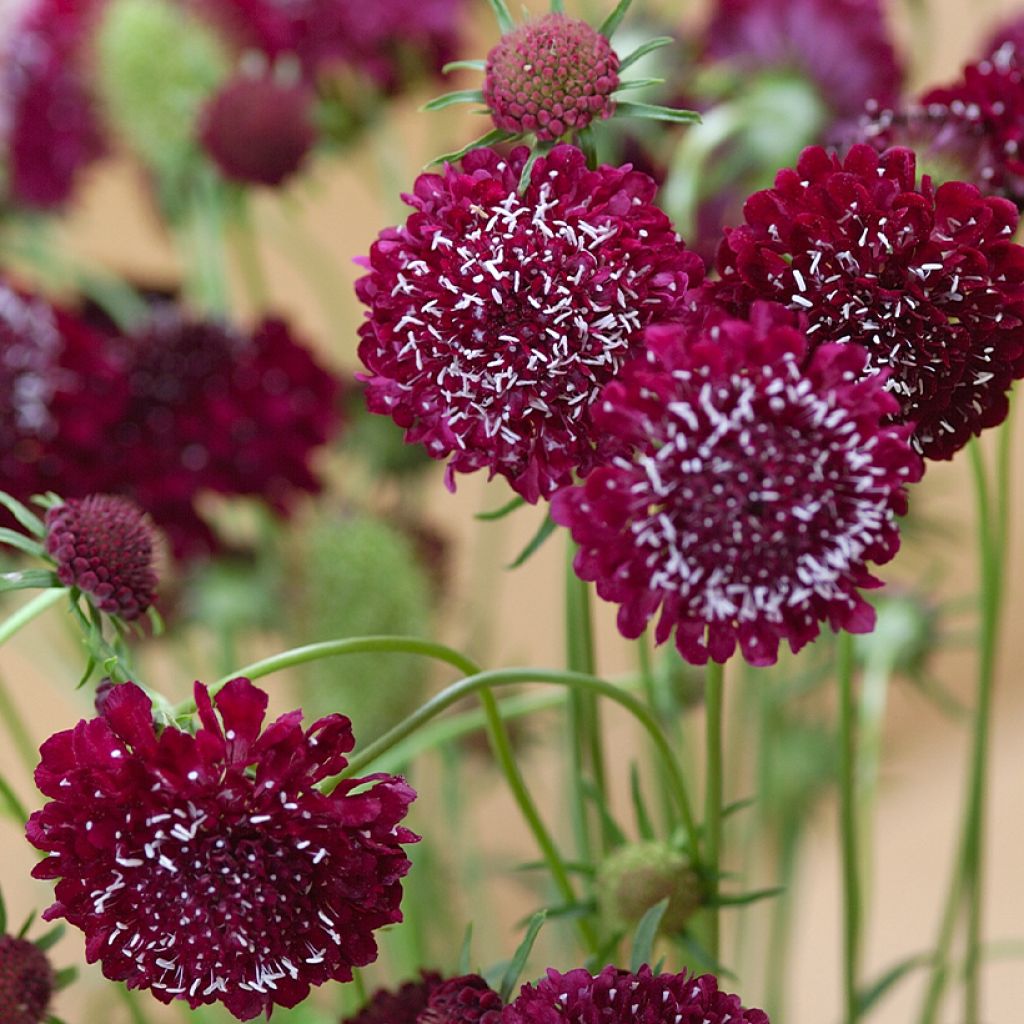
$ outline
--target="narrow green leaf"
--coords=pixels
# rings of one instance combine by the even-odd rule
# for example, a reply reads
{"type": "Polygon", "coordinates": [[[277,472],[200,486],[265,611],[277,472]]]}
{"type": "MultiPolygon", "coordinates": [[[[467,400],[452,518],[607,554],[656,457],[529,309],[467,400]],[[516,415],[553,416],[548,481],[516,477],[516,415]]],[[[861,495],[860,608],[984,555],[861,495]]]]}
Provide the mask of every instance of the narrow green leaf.
{"type": "Polygon", "coordinates": [[[471,972],[471,950],[473,931],[473,926],[471,921],[465,929],[458,959],[458,969],[459,975],[464,975],[471,972]]]}
{"type": "Polygon", "coordinates": [[[514,22],[505,0],[488,0],[489,3],[495,15],[501,33],[505,34],[511,31],[514,27],[514,22]]]}
{"type": "Polygon", "coordinates": [[[642,966],[651,964],[655,939],[663,917],[670,901],[670,897],[666,896],[656,904],[647,910],[638,923],[634,935],[631,952],[630,963],[630,970],[634,973],[638,972],[642,966]]]}
{"type": "Polygon", "coordinates": [[[21,939],[25,939],[36,915],[34,910],[29,912],[17,934],[16,933],[16,938],[21,939]]]}
{"type": "Polygon", "coordinates": [[[929,965],[933,960],[932,954],[922,954],[912,956],[900,961],[887,970],[876,980],[864,986],[857,992],[856,1001],[858,1016],[865,1016],[872,1007],[891,989],[903,978],[917,968],[929,965]]]}
{"type": "Polygon", "coordinates": [[[64,924],[58,924],[38,938],[34,940],[34,945],[41,951],[45,952],[52,948],[63,936],[66,930],[64,924]]]}
{"type": "MultiPolygon", "coordinates": [[[[29,815],[27,810],[11,787],[1,775],[0,777],[0,797],[8,812],[15,822],[22,826],[27,822],[29,815]]],[[[0,931],[5,930],[0,927],[0,931]]]]}
{"type": "Polygon", "coordinates": [[[729,817],[745,809],[755,805],[756,801],[756,797],[749,797],[731,802],[724,807],[722,813],[723,818],[729,817]]]}
{"type": "Polygon", "coordinates": [[[6,934],[7,930],[7,917],[6,906],[3,897],[2,891],[0,891],[0,933],[6,934]]]}
{"type": "MultiPolygon", "coordinates": [[[[592,900],[578,900],[570,903],[559,904],[544,908],[549,920],[571,920],[592,915],[597,912],[596,902],[592,900]]],[[[532,914],[530,917],[524,917],[515,922],[515,928],[526,928],[532,919],[532,914]]]]}
{"type": "Polygon", "coordinates": [[[701,122],[701,116],[697,111],[684,110],[658,105],[628,101],[619,101],[616,106],[616,113],[621,116],[658,120],[671,123],[686,124],[696,124],[701,122]]]}
{"type": "Polygon", "coordinates": [[[706,901],[706,905],[723,907],[730,906],[744,906],[780,895],[786,891],[784,885],[740,894],[725,894],[719,893],[716,897],[706,901]]]}
{"type": "Polygon", "coordinates": [[[38,557],[42,557],[46,551],[39,542],[11,529],[0,527],[0,545],[6,545],[38,557]]]}
{"type": "MultiPolygon", "coordinates": [[[[590,878],[595,877],[596,871],[594,866],[590,864],[576,861],[564,861],[562,865],[568,873],[590,878]]],[[[535,861],[524,862],[518,865],[515,870],[522,871],[547,870],[548,866],[546,861],[539,860],[535,861]]]]}
{"type": "Polygon", "coordinates": [[[517,495],[508,502],[493,511],[477,513],[474,518],[481,521],[494,521],[502,519],[512,512],[526,504],[525,499],[517,495]]]}
{"type": "Polygon", "coordinates": [[[515,133],[507,132],[501,129],[493,129],[457,150],[440,155],[431,161],[427,166],[446,163],[453,163],[461,158],[474,149],[493,145],[512,140],[518,137],[515,133]]]}
{"type": "Polygon", "coordinates": [[[554,146],[554,142],[537,142],[532,148],[531,152],[521,172],[517,190],[520,195],[524,193],[530,182],[534,165],[539,158],[546,155],[554,146]]]}
{"type": "Polygon", "coordinates": [[[633,0],[620,0],[615,8],[608,16],[600,27],[599,32],[610,40],[627,13],[633,0]]]}
{"type": "Polygon", "coordinates": [[[152,631],[154,637],[158,637],[163,635],[165,628],[165,624],[163,618],[157,610],[155,606],[150,605],[146,613],[150,623],[152,631]]]}
{"type": "Polygon", "coordinates": [[[739,980],[735,973],[727,968],[713,956],[709,952],[691,931],[687,930],[677,936],[678,940],[697,963],[687,965],[696,973],[713,973],[721,979],[725,978],[735,982],[739,980]]]}
{"type": "Polygon", "coordinates": [[[549,8],[551,13],[564,13],[565,11],[563,0],[550,0],[549,8]]]}
{"type": "Polygon", "coordinates": [[[456,70],[474,70],[481,71],[486,69],[486,61],[482,59],[477,60],[459,60],[446,63],[442,68],[442,73],[447,74],[456,70]]]}
{"type": "Polygon", "coordinates": [[[645,841],[652,841],[656,839],[656,833],[641,791],[638,765],[633,761],[630,766],[630,788],[639,837],[645,841]]]}
{"type": "Polygon", "coordinates": [[[627,841],[625,834],[614,819],[602,793],[591,779],[581,779],[583,793],[597,809],[603,828],[606,840],[613,846],[625,845],[627,841]]]}
{"type": "Polygon", "coordinates": [[[51,1014],[46,1017],[47,1024],[66,1024],[61,1018],[51,1014]]]}
{"type": "Polygon", "coordinates": [[[434,98],[422,106],[420,111],[436,111],[460,103],[484,102],[483,92],[479,89],[466,89],[453,91],[434,98]]]}
{"type": "Polygon", "coordinates": [[[555,530],[557,525],[551,517],[550,513],[546,513],[541,525],[533,537],[512,563],[507,566],[508,569],[516,569],[523,565],[528,559],[534,555],[555,530]]]}
{"type": "Polygon", "coordinates": [[[59,970],[55,972],[53,986],[55,991],[60,991],[67,987],[77,979],[78,975],[78,969],[74,966],[70,966],[59,970]]]}
{"type": "Polygon", "coordinates": [[[544,910],[540,910],[531,917],[525,936],[517,948],[502,979],[499,993],[503,1004],[507,1004],[518,982],[538,934],[546,919],[548,913],[544,910]]]}
{"type": "Polygon", "coordinates": [[[29,569],[4,574],[0,574],[0,592],[11,591],[21,589],[45,589],[63,586],[53,572],[47,570],[29,569]]]}
{"type": "Polygon", "coordinates": [[[42,520],[32,512],[22,503],[5,492],[0,491],[0,505],[8,509],[18,522],[36,536],[42,539],[45,535],[45,528],[42,520]]]}
{"type": "Polygon", "coordinates": [[[666,46],[673,45],[676,41],[673,37],[663,36],[653,39],[643,44],[629,54],[620,61],[619,68],[620,73],[633,64],[648,54],[666,46]]]}
{"type": "Polygon", "coordinates": [[[625,81],[621,81],[614,94],[616,97],[620,93],[629,90],[634,90],[651,87],[651,86],[664,84],[665,79],[661,78],[647,78],[643,79],[636,79],[625,81]]]}

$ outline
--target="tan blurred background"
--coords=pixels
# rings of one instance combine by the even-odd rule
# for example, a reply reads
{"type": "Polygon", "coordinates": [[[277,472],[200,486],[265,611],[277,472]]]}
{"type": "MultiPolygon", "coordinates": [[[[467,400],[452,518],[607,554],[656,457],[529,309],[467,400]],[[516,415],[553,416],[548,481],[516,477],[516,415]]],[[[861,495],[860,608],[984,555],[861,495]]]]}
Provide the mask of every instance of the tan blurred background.
{"type": "MultiPolygon", "coordinates": [[[[393,193],[408,186],[427,156],[459,145],[467,138],[465,122],[442,114],[415,114],[416,102],[408,101],[392,124],[344,159],[323,160],[284,196],[260,196],[254,207],[274,307],[289,316],[337,369],[355,368],[355,330],[360,318],[351,285],[360,272],[351,259],[366,252],[379,229],[403,216],[393,193]]],[[[868,977],[929,946],[936,932],[961,804],[967,729],[942,715],[916,691],[897,686],[891,695],[874,847],[865,964],[868,977]]],[[[523,569],[509,574],[501,570],[534,530],[537,516],[525,512],[484,531],[472,513],[501,504],[506,492],[477,478],[463,478],[454,497],[445,492],[438,473],[427,514],[456,544],[456,594],[448,609],[450,642],[478,647],[486,621],[489,664],[561,664],[561,585],[564,551],[553,542],[523,569]],[[481,592],[494,607],[481,608],[481,592]]],[[[986,929],[989,939],[1024,944],[1024,885],[1020,852],[1024,845],[1024,688],[1019,667],[1024,659],[1022,541],[1019,528],[1009,558],[1009,594],[993,737],[986,929]]],[[[148,282],[174,281],[180,276],[173,248],[147,205],[134,169],[115,159],[90,174],[80,202],[61,234],[79,258],[148,282]]],[[[802,866],[789,1018],[773,1024],[830,1024],[839,1017],[839,877],[834,806],[826,802],[817,816],[802,866]]],[[[50,620],[29,627],[0,652],[0,672],[39,740],[89,712],[88,695],[74,692],[76,655],[71,638],[50,620]]],[[[975,589],[968,466],[961,456],[951,465],[934,465],[914,498],[917,506],[950,528],[935,559],[941,566],[935,597],[971,594],[975,589]]],[[[1004,0],[926,0],[932,31],[914,75],[918,84],[952,78],[1000,16],[1024,7],[1004,0]]],[[[506,864],[534,856],[509,801],[495,779],[472,795],[471,830],[482,846],[506,864]]],[[[0,875],[13,923],[50,902],[49,887],[26,879],[33,860],[15,828],[0,823],[0,875]]],[[[1011,1024],[1024,1016],[1024,958],[993,959],[985,969],[987,1024],[1011,1024]]],[[[60,997],[55,1009],[68,1024],[115,1024],[129,1018],[90,969],[82,981],[60,997]]],[[[599,608],[600,669],[608,675],[632,670],[631,655],[618,639],[610,609],[599,608]]],[[[919,982],[911,977],[870,1018],[882,1024],[907,1024],[918,1005],[919,982]]],[[[936,675],[967,700],[974,668],[970,650],[943,652],[936,675]]],[[[515,882],[504,892],[493,928],[509,937],[500,955],[510,954],[516,941],[511,925],[525,912],[515,882]]],[[[38,802],[0,728],[0,769],[31,808],[38,802]]],[[[542,791],[555,765],[536,757],[527,768],[529,779],[542,791]]],[[[611,713],[607,722],[616,758],[631,729],[611,713]]],[[[60,944],[58,965],[79,961],[82,947],[77,933],[60,944]]],[[[892,0],[894,21],[905,44],[913,35],[904,5],[892,0]]],[[[919,579],[920,552],[914,565],[899,560],[887,577],[919,579]]],[[[465,57],[483,55],[491,27],[482,18],[478,49],[465,57]]],[[[699,4],[666,5],[692,18],[699,4]]],[[[953,1000],[942,1024],[960,1024],[953,1000]]],[[[757,991],[743,990],[745,1002],[757,1004],[757,991]]],[[[1024,460],[1024,437],[1019,437],[1017,462],[1024,460]]]]}

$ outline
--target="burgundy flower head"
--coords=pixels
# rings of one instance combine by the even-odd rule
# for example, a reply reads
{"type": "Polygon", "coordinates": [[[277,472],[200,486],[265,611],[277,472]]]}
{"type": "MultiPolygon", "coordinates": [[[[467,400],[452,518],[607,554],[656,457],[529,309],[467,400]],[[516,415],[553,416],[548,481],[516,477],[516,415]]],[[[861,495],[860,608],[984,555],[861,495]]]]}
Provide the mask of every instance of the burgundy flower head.
{"type": "Polygon", "coordinates": [[[96,105],[83,64],[89,33],[103,0],[31,0],[8,41],[0,64],[5,126],[10,199],[19,205],[45,209],[61,205],[70,197],[79,170],[103,154],[105,146],[96,105]]]}
{"type": "Polygon", "coordinates": [[[556,12],[527,23],[504,35],[487,56],[483,93],[496,127],[516,134],[535,133],[540,141],[554,141],[571,131],[580,131],[593,120],[610,117],[614,110],[613,93],[618,86],[618,57],[607,38],[586,22],[556,12]]]}
{"type": "Polygon", "coordinates": [[[426,1007],[430,995],[442,982],[441,974],[431,971],[422,971],[420,979],[405,982],[395,990],[380,989],[375,992],[365,1006],[358,1013],[343,1020],[341,1024],[416,1024],[417,1017],[426,1007]]]}
{"type": "Polygon", "coordinates": [[[502,1003],[499,994],[492,990],[486,981],[479,975],[471,974],[445,980],[430,993],[426,1008],[416,1017],[416,1024],[500,1024],[502,1017],[502,1003]]]}
{"type": "Polygon", "coordinates": [[[714,975],[693,976],[687,973],[654,975],[645,964],[635,973],[609,966],[595,976],[583,968],[562,974],[552,969],[536,985],[524,984],[519,995],[504,1012],[503,1024],[592,1024],[597,1021],[607,1024],[771,1024],[762,1010],[743,1008],[739,997],[720,991],[714,975]]]}
{"type": "Polygon", "coordinates": [[[271,77],[241,74],[234,77],[208,102],[200,116],[199,137],[205,149],[226,177],[240,182],[276,186],[298,171],[317,138],[312,119],[313,92],[303,84],[282,84],[271,77]]]}
{"type": "Polygon", "coordinates": [[[385,230],[371,248],[367,274],[357,282],[357,295],[368,308],[358,351],[366,368],[367,403],[372,411],[391,415],[412,442],[422,442],[433,458],[449,458],[447,483],[452,487],[455,473],[482,469],[505,476],[518,493],[532,503],[570,481],[574,471],[585,475],[600,457],[602,442],[591,427],[590,407],[599,389],[638,348],[640,333],[650,323],[673,319],[684,306],[684,292],[703,278],[703,263],[678,240],[665,214],[653,205],[654,181],[627,168],[586,169],[583,152],[564,144],[536,162],[522,196],[517,188],[528,150],[519,147],[507,158],[488,148],[470,152],[459,169],[449,166],[443,175],[421,174],[406,202],[416,209],[403,227],[385,230]]]}
{"type": "Polygon", "coordinates": [[[44,953],[32,942],[9,935],[0,935],[0,1020],[7,1024],[40,1024],[47,1019],[47,1011],[54,985],[54,973],[44,953]]]}
{"type": "Polygon", "coordinates": [[[843,161],[819,148],[805,149],[795,169],[780,170],[774,188],[754,194],[745,205],[745,225],[728,231],[717,256],[721,280],[713,289],[714,298],[742,316],[757,299],[775,300],[806,315],[813,344],[855,341],[869,351],[866,373],[889,369],[887,387],[901,402],[896,421],[914,424],[914,447],[929,458],[948,459],[974,435],[1006,418],[1009,384],[1024,374],[1024,249],[1011,241],[1019,220],[1015,207],[1004,199],[983,196],[974,185],[950,181],[933,190],[928,179],[916,185],[914,153],[895,148],[880,156],[869,147],[858,144],[843,161]]]}
{"type": "Polygon", "coordinates": [[[401,879],[410,864],[401,846],[418,838],[399,824],[415,794],[401,778],[385,775],[345,780],[327,796],[315,784],[344,768],[353,740],[348,718],[332,714],[303,731],[300,712],[290,712],[262,730],[268,696],[241,677],[227,684],[212,702],[204,685],[194,687],[200,726],[195,734],[154,725],[150,701],[135,684],[123,684],[108,694],[102,715],[52,737],[43,744],[35,782],[51,801],[29,818],[28,841],[50,855],[32,871],[36,878],[57,879],[56,902],[43,914],[48,921],[62,917],[85,932],[87,961],[100,961],[105,975],[132,988],[148,988],[162,1003],[182,999],[191,1007],[219,1002],[241,1021],[303,1001],[312,985],[352,979],[352,968],[372,963],[378,953],[372,931],[400,920],[401,879]]]}
{"type": "Polygon", "coordinates": [[[320,486],[311,466],[314,451],[326,442],[338,425],[336,402],[338,383],[290,333],[281,320],[264,320],[250,338],[219,322],[188,319],[176,306],[157,306],[147,324],[133,336],[111,340],[130,390],[128,409],[111,434],[122,489],[148,511],[168,535],[178,557],[197,555],[216,547],[216,541],[195,510],[194,501],[203,489],[230,495],[258,495],[284,513],[298,492],[316,492],[320,486]]]}
{"type": "Polygon", "coordinates": [[[816,83],[836,120],[857,116],[871,98],[886,106],[897,102],[903,76],[885,25],[879,0],[717,0],[707,32],[707,56],[715,60],[728,59],[750,70],[794,70],[816,83]]]}
{"type": "Polygon", "coordinates": [[[46,549],[56,560],[58,578],[67,586],[74,586],[87,593],[100,610],[130,621],[142,615],[154,601],[157,581],[154,565],[154,541],[152,529],[147,517],[134,503],[123,498],[105,495],[93,495],[82,499],[69,499],[64,504],[52,507],[45,513],[46,549]]]}
{"type": "Polygon", "coordinates": [[[675,631],[677,649],[691,663],[726,660],[738,645],[750,664],[774,664],[781,639],[796,651],[818,635],[821,620],[856,633],[871,630],[875,613],[857,590],[879,585],[864,563],[889,561],[900,544],[894,516],[906,510],[905,484],[919,479],[923,465],[907,443],[909,428],[879,425],[898,405],[877,377],[862,378],[867,354],[856,345],[823,345],[807,357],[807,338],[781,306],[756,305],[750,322],[720,318],[697,332],[669,324],[647,331],[648,356],[631,364],[603,392],[594,415],[596,426],[634,450],[593,472],[583,485],[564,489],[552,499],[552,518],[570,528],[579,548],[574,567],[582,579],[595,581],[599,596],[619,604],[618,626],[625,637],[638,637],[657,612],[656,641],[663,642],[675,631]]]}

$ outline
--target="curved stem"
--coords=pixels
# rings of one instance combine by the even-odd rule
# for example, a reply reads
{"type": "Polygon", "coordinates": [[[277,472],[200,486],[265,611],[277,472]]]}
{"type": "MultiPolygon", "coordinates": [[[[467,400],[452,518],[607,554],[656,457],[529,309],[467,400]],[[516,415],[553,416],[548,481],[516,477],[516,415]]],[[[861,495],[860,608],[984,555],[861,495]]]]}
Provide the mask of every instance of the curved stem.
{"type": "MultiPolygon", "coordinates": [[[[456,650],[435,642],[415,637],[376,636],[321,642],[293,649],[258,661],[220,679],[208,688],[213,696],[231,679],[242,675],[254,680],[285,668],[328,657],[360,653],[406,653],[419,654],[447,663],[469,677],[481,675],[480,667],[456,650]]],[[[517,804],[539,847],[561,897],[567,904],[574,904],[577,899],[567,868],[554,841],[543,822],[516,763],[507,730],[493,692],[483,687],[479,693],[492,750],[517,804]]],[[[596,951],[597,940],[590,923],[581,919],[578,926],[588,951],[596,951]]],[[[187,701],[175,708],[175,718],[195,710],[194,701],[187,701]]]]}
{"type": "Polygon", "coordinates": [[[857,710],[854,689],[853,636],[844,631],[839,634],[837,645],[837,678],[839,689],[839,755],[840,825],[843,889],[843,965],[845,1024],[854,1024],[858,1017],[857,997],[861,936],[861,894],[858,841],[856,782],[856,722],[857,710]]]}
{"type": "Polygon", "coordinates": [[[706,736],[705,757],[706,761],[704,815],[706,881],[710,905],[708,909],[708,951],[714,964],[718,962],[720,951],[720,914],[717,900],[721,870],[722,821],[723,805],[723,749],[722,740],[723,718],[724,664],[709,660],[705,677],[705,724],[706,736]]]}
{"type": "Polygon", "coordinates": [[[0,646],[4,643],[23,627],[68,595],[66,587],[45,589],[19,608],[0,624],[0,646]]]}

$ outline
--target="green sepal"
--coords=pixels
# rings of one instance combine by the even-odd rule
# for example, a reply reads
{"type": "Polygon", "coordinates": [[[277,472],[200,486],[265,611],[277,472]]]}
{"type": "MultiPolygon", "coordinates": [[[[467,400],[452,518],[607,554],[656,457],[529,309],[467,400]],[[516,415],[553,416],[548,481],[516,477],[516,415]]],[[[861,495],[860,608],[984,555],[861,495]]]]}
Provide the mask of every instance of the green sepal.
{"type": "Polygon", "coordinates": [[[600,33],[610,40],[625,16],[631,6],[632,0],[620,0],[615,8],[608,16],[599,28],[600,33]]]}
{"type": "Polygon", "coordinates": [[[481,521],[495,521],[504,518],[512,512],[526,504],[525,499],[517,495],[505,504],[494,510],[486,512],[476,513],[474,518],[481,521]]]}
{"type": "Polygon", "coordinates": [[[61,923],[51,929],[38,938],[34,940],[33,944],[41,951],[45,952],[52,948],[63,936],[66,930],[65,924],[61,923]]]}
{"type": "Polygon", "coordinates": [[[442,68],[442,73],[447,74],[456,70],[468,70],[483,71],[486,67],[486,61],[482,59],[477,59],[473,60],[458,60],[446,63],[442,68]]]}
{"type": "Polygon", "coordinates": [[[490,6],[495,15],[500,31],[503,35],[513,30],[514,26],[514,22],[505,0],[487,0],[490,6]]]}
{"type": "Polygon", "coordinates": [[[20,524],[37,537],[41,538],[45,537],[45,527],[42,520],[32,512],[23,504],[12,496],[0,490],[0,504],[8,510],[20,524]]]}
{"type": "Polygon", "coordinates": [[[28,554],[38,557],[44,557],[45,550],[39,542],[11,529],[0,527],[0,545],[6,545],[17,549],[28,554]]]}
{"type": "Polygon", "coordinates": [[[620,61],[618,69],[620,73],[627,68],[651,52],[669,45],[673,45],[676,41],[673,37],[664,36],[657,37],[643,44],[629,54],[620,61]]]}
{"type": "Polygon", "coordinates": [[[8,573],[0,574],[0,592],[22,589],[43,589],[60,588],[64,586],[52,571],[39,569],[28,569],[8,573]]]}
{"type": "Polygon", "coordinates": [[[474,149],[509,141],[519,137],[517,134],[508,132],[502,129],[493,129],[457,150],[443,154],[433,159],[427,166],[432,166],[436,164],[452,163],[460,159],[474,149]]]}
{"type": "Polygon", "coordinates": [[[538,142],[532,147],[531,152],[522,170],[517,187],[517,191],[520,196],[524,193],[530,182],[534,165],[539,158],[548,154],[554,148],[555,142],[538,142]]]}
{"type": "Polygon", "coordinates": [[[484,97],[481,89],[465,89],[450,92],[434,98],[421,107],[421,111],[437,111],[456,104],[477,102],[484,103],[484,97]]]}
{"type": "Polygon", "coordinates": [[[536,533],[516,558],[506,568],[511,570],[521,567],[529,558],[533,556],[556,529],[557,525],[551,517],[550,513],[546,513],[545,517],[536,533]]]}
{"type": "Polygon", "coordinates": [[[635,90],[664,84],[665,80],[662,78],[647,78],[622,81],[620,82],[613,95],[617,97],[620,93],[629,90],[635,90]]]}
{"type": "Polygon", "coordinates": [[[656,120],[679,124],[701,124],[701,116],[697,111],[685,110],[659,105],[627,101],[619,101],[616,105],[616,113],[620,116],[633,117],[656,120]]]}
{"type": "Polygon", "coordinates": [[[525,966],[538,934],[547,917],[547,911],[542,909],[538,911],[531,917],[524,937],[517,948],[502,978],[499,991],[502,1004],[508,1003],[525,966]]]}
{"type": "Polygon", "coordinates": [[[641,791],[638,765],[633,761],[630,765],[630,788],[639,837],[645,841],[656,841],[656,832],[641,791]]]}
{"type": "Polygon", "coordinates": [[[786,891],[785,885],[733,895],[720,893],[704,901],[703,905],[708,906],[726,907],[731,906],[744,906],[780,895],[786,891]]]}
{"type": "Polygon", "coordinates": [[[632,973],[637,973],[642,966],[651,964],[655,939],[663,917],[670,901],[670,897],[666,896],[647,910],[638,922],[634,935],[630,957],[630,969],[632,973]]]}
{"type": "Polygon", "coordinates": [[[147,610],[146,614],[149,621],[154,638],[163,635],[165,628],[165,624],[163,618],[154,606],[150,605],[147,610]]]}
{"type": "Polygon", "coordinates": [[[78,976],[78,969],[74,965],[60,969],[54,973],[53,987],[55,991],[60,991],[74,982],[78,976]]]}

